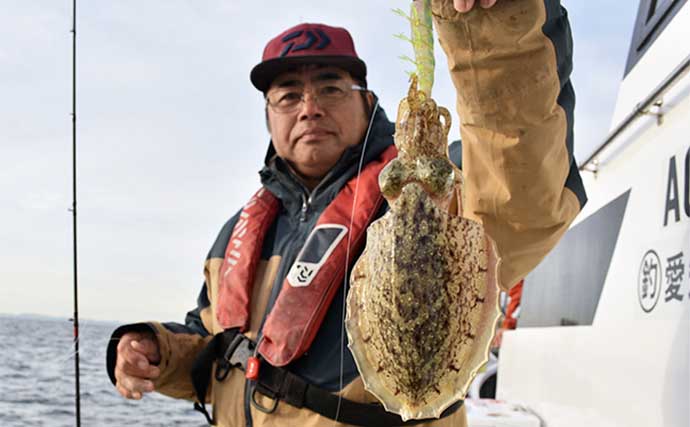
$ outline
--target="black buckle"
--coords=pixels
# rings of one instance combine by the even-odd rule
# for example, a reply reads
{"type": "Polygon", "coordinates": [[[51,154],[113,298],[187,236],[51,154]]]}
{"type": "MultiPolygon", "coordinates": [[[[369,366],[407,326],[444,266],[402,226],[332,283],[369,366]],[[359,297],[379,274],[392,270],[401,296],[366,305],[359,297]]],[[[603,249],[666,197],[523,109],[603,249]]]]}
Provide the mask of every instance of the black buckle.
{"type": "Polygon", "coordinates": [[[215,375],[216,380],[220,382],[226,378],[231,368],[238,367],[242,370],[245,370],[248,357],[252,356],[253,352],[254,343],[242,334],[238,332],[227,347],[221,360],[219,360],[215,375]]]}
{"type": "Polygon", "coordinates": [[[271,413],[275,412],[280,400],[278,396],[274,394],[271,396],[267,395],[270,393],[261,392],[261,394],[273,400],[273,405],[269,408],[264,407],[257,402],[255,397],[257,390],[256,386],[253,385],[251,393],[251,404],[258,410],[267,414],[271,414],[271,413]]]}

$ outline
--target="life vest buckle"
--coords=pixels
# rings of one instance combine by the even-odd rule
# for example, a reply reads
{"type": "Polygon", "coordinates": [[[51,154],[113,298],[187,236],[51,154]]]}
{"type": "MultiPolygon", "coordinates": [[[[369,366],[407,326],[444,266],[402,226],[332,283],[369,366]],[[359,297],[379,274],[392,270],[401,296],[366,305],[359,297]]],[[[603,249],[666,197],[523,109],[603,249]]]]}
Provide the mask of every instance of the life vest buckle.
{"type": "Polygon", "coordinates": [[[272,406],[269,408],[267,408],[258,403],[255,396],[257,392],[256,386],[253,386],[251,393],[251,402],[252,406],[258,410],[267,414],[271,414],[276,410],[280,400],[279,396],[274,394],[270,396],[263,392],[261,394],[265,395],[273,400],[272,406]]]}
{"type": "Polygon", "coordinates": [[[237,332],[230,343],[227,347],[222,358],[218,360],[218,365],[215,374],[216,380],[220,382],[225,379],[233,367],[238,366],[244,371],[246,368],[246,360],[252,355],[252,351],[253,343],[241,333],[237,332]]]}

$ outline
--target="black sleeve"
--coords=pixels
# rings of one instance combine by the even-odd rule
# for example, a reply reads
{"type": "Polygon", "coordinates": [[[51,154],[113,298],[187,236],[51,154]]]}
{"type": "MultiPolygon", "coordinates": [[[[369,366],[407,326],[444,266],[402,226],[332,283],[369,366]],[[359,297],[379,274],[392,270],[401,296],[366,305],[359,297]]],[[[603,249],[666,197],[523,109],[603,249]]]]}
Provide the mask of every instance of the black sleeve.
{"type": "Polygon", "coordinates": [[[460,169],[462,170],[462,140],[456,140],[451,143],[449,147],[449,157],[452,163],[460,169]]]}

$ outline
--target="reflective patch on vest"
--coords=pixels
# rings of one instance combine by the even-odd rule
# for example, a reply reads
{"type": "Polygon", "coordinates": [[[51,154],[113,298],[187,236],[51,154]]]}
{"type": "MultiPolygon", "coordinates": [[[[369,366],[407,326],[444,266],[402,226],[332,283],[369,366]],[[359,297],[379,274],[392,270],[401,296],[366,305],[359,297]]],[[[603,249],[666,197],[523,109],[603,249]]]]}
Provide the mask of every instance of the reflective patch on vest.
{"type": "Polygon", "coordinates": [[[287,277],[288,283],[293,287],[304,287],[309,286],[320,269],[337,246],[347,233],[347,227],[339,224],[321,224],[314,228],[308,237],[304,246],[290,270],[287,277]]]}

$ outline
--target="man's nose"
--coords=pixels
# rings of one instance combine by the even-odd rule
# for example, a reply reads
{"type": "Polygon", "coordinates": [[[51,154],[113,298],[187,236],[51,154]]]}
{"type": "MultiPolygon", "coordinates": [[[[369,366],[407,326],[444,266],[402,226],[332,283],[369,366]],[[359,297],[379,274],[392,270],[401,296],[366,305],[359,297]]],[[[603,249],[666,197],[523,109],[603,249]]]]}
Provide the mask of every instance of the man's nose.
{"type": "Polygon", "coordinates": [[[324,112],[321,106],[319,105],[318,100],[311,92],[305,92],[303,95],[301,105],[300,104],[299,117],[301,119],[310,119],[319,117],[323,116],[324,112]]]}

